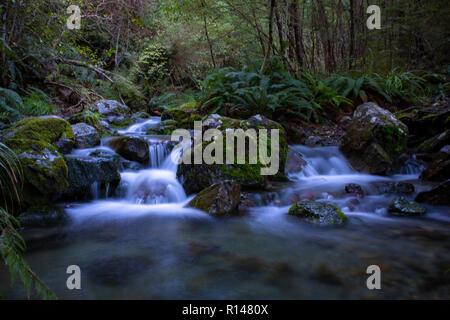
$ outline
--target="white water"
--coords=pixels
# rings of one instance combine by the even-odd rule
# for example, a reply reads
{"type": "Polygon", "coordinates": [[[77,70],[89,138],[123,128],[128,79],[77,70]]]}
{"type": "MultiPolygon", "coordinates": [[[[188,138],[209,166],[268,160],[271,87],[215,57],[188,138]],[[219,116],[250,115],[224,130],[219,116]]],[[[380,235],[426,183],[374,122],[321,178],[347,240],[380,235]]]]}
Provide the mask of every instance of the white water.
{"type": "Polygon", "coordinates": [[[146,120],[143,122],[137,123],[124,130],[120,130],[119,133],[122,134],[144,134],[149,130],[155,129],[159,127],[161,123],[161,118],[159,117],[151,117],[150,119],[146,120]]]}

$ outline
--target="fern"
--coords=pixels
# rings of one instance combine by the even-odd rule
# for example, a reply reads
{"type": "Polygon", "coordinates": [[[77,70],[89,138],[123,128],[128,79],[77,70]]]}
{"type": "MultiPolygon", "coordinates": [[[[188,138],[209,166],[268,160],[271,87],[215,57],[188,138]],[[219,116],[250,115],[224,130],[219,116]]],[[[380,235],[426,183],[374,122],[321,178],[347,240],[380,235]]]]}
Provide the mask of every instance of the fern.
{"type": "Polygon", "coordinates": [[[9,89],[4,88],[0,88],[0,110],[6,119],[4,119],[13,122],[18,120],[20,116],[20,111],[24,105],[23,101],[20,95],[14,91],[9,89]]]}
{"type": "Polygon", "coordinates": [[[11,275],[11,281],[14,282],[16,278],[20,278],[26,289],[28,297],[33,289],[36,291],[37,295],[45,299],[56,299],[56,297],[46,285],[40,280],[23,259],[22,254],[25,250],[26,246],[24,241],[18,231],[21,223],[3,208],[7,208],[20,200],[18,188],[22,180],[22,173],[17,156],[8,148],[4,144],[0,143],[0,184],[3,203],[4,207],[0,207],[0,255],[7,267],[11,275]]]}

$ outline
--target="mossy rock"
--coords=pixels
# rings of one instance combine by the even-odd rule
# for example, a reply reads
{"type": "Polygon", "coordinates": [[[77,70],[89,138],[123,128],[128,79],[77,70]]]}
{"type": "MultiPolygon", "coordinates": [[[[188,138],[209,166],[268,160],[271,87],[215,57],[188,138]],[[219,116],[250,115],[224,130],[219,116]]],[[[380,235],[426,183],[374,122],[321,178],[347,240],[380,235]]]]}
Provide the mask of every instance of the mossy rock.
{"type": "Polygon", "coordinates": [[[223,181],[201,191],[188,205],[189,206],[206,212],[217,217],[222,217],[231,214],[236,213],[241,196],[240,191],[240,185],[235,181],[223,181]]]}
{"type": "Polygon", "coordinates": [[[346,156],[351,164],[356,170],[376,174],[383,175],[390,174],[391,169],[396,163],[398,156],[406,150],[408,135],[408,128],[388,111],[381,108],[373,103],[365,103],[357,108],[350,124],[349,128],[344,136],[340,149],[346,156]]]}
{"type": "MultiPolygon", "coordinates": [[[[217,134],[211,141],[204,141],[200,144],[194,145],[194,148],[187,152],[184,157],[191,158],[190,164],[185,161],[178,166],[178,176],[183,177],[183,185],[187,193],[194,193],[199,192],[211,185],[226,180],[232,180],[236,181],[245,189],[264,189],[268,181],[287,181],[284,171],[287,157],[288,148],[286,134],[282,126],[272,121],[264,119],[260,122],[250,122],[246,120],[241,120],[231,119],[228,124],[232,123],[242,130],[255,129],[256,135],[260,134],[257,129],[280,129],[279,142],[279,160],[279,165],[277,174],[273,175],[263,175],[261,170],[270,168],[270,164],[262,163],[260,158],[253,159],[249,159],[249,142],[252,141],[259,150],[259,139],[253,142],[251,136],[246,137],[246,149],[244,162],[240,163],[237,158],[237,150],[238,144],[235,140],[233,151],[235,155],[233,163],[227,163],[226,155],[231,147],[226,145],[226,135],[231,128],[226,128],[220,131],[222,136],[223,146],[224,163],[203,164],[194,164],[194,156],[196,149],[201,148],[201,153],[204,154],[206,148],[212,148],[220,140],[217,134]]],[[[270,157],[272,139],[270,130],[268,130],[268,156],[270,157]]],[[[219,128],[222,128],[223,123],[219,128]]]]}
{"type": "Polygon", "coordinates": [[[196,113],[196,111],[192,109],[170,109],[172,110],[167,110],[162,113],[161,118],[162,121],[171,120],[175,121],[176,125],[175,125],[177,129],[194,129],[194,121],[202,121],[202,116],[196,113]]]}
{"type": "Polygon", "coordinates": [[[389,208],[389,212],[394,215],[399,216],[421,216],[426,214],[427,210],[416,202],[411,202],[406,199],[407,198],[401,197],[393,200],[392,201],[389,208]]]}
{"type": "Polygon", "coordinates": [[[300,201],[293,204],[288,213],[289,215],[301,218],[308,222],[315,224],[322,225],[341,225],[347,222],[347,218],[345,214],[335,205],[323,202],[309,201],[300,201]]]}
{"type": "Polygon", "coordinates": [[[26,139],[37,140],[48,143],[54,144],[60,139],[67,139],[74,140],[74,133],[70,124],[70,123],[56,116],[49,116],[47,117],[32,117],[23,119],[18,122],[2,136],[4,140],[17,139],[22,140],[26,139]]]}
{"type": "Polygon", "coordinates": [[[53,145],[43,141],[24,139],[13,139],[5,141],[5,144],[13,150],[17,155],[23,168],[23,171],[25,183],[23,195],[25,204],[40,204],[45,203],[51,199],[58,198],[60,194],[64,193],[68,187],[68,169],[64,158],[53,145]]]}

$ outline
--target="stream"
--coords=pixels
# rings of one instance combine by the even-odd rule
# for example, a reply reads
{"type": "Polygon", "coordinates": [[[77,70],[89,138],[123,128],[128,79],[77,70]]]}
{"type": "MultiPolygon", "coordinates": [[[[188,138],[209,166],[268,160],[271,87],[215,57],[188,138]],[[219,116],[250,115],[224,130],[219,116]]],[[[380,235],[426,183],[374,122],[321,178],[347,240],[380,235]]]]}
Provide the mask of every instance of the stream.
{"type": "MultiPolygon", "coordinates": [[[[246,209],[244,215],[223,219],[213,218],[203,212],[184,207],[195,195],[187,195],[176,176],[177,167],[171,160],[166,136],[144,136],[147,130],[158,124],[158,118],[153,118],[124,130],[120,134],[143,136],[150,144],[150,164],[142,170],[122,172],[117,198],[97,199],[87,203],[69,203],[63,205],[71,220],[66,226],[22,231],[28,247],[25,258],[32,268],[60,299],[402,299],[406,298],[445,299],[450,298],[450,214],[448,207],[426,206],[428,213],[421,218],[403,218],[392,216],[387,212],[390,201],[399,195],[377,193],[377,185],[385,183],[413,183],[415,192],[406,198],[412,200],[417,193],[430,188],[418,179],[421,169],[413,165],[403,168],[401,174],[385,177],[362,174],[353,171],[337,147],[320,147],[290,146],[308,162],[301,172],[288,175],[292,182],[276,184],[271,192],[253,194],[254,199],[261,199],[257,207],[246,209]],[[350,220],[344,227],[321,227],[309,224],[287,214],[291,203],[301,199],[311,199],[337,204],[350,220]],[[371,265],[379,265],[382,276],[382,290],[368,290],[366,268],[371,265]],[[81,290],[68,290],[66,268],[71,265],[78,265],[82,271],[81,290]],[[345,186],[351,183],[361,185],[366,194],[363,198],[345,194],[345,186]]],[[[8,273],[0,266],[0,291],[6,298],[21,299],[27,296],[19,280],[11,286],[8,273]]],[[[73,156],[82,156],[87,150],[75,150],[73,156]]],[[[93,197],[98,193],[93,185],[93,197]]],[[[108,149],[104,145],[95,149],[108,149]]]]}

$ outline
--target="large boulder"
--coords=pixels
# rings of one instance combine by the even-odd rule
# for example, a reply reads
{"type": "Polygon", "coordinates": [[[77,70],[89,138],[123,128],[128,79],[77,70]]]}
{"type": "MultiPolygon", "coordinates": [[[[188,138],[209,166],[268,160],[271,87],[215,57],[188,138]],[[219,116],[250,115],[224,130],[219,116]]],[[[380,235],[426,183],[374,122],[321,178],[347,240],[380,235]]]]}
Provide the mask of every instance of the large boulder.
{"type": "Polygon", "coordinates": [[[74,134],[70,123],[59,117],[53,116],[46,116],[44,117],[34,117],[26,118],[17,122],[17,123],[3,134],[3,140],[17,139],[21,140],[25,139],[34,140],[38,140],[46,143],[55,144],[62,139],[66,139],[74,141],[74,134]]]}
{"type": "MultiPolygon", "coordinates": [[[[193,150],[188,151],[184,158],[191,157],[191,165],[184,161],[178,167],[177,175],[182,178],[184,188],[188,194],[196,193],[216,183],[226,180],[233,180],[238,182],[243,188],[250,189],[264,189],[268,181],[286,181],[287,179],[284,174],[288,148],[286,135],[285,131],[281,125],[264,117],[258,115],[247,120],[238,120],[223,117],[217,129],[222,136],[223,146],[224,164],[204,164],[193,164],[193,150]],[[235,159],[234,163],[227,163],[226,160],[227,145],[225,136],[233,129],[243,129],[241,130],[254,129],[259,136],[258,129],[267,129],[268,137],[267,148],[271,150],[271,133],[270,129],[279,129],[279,146],[278,150],[279,156],[278,173],[274,175],[261,175],[261,169],[270,167],[270,164],[261,162],[259,158],[250,160],[248,155],[250,136],[246,141],[245,159],[243,163],[238,163],[236,155],[237,151],[238,143],[234,143],[234,149],[235,159]]],[[[219,135],[215,135],[210,141],[204,141],[200,144],[197,144],[195,148],[202,148],[203,153],[206,148],[210,148],[218,142],[219,135]]],[[[253,141],[259,148],[259,138],[253,141]]]]}
{"type": "Polygon", "coordinates": [[[419,193],[415,199],[416,202],[429,204],[433,205],[437,205],[450,206],[450,180],[447,180],[436,187],[429,191],[419,193]]]}
{"type": "Polygon", "coordinates": [[[130,113],[130,111],[129,107],[114,100],[101,100],[92,105],[90,109],[93,112],[97,112],[101,115],[106,117],[109,116],[122,116],[130,113]]]}
{"type": "Polygon", "coordinates": [[[43,141],[24,139],[12,139],[5,141],[5,144],[14,151],[17,155],[23,168],[24,184],[23,200],[25,207],[35,205],[44,204],[56,199],[68,189],[68,169],[64,158],[53,145],[43,141]]]}
{"type": "Polygon", "coordinates": [[[75,199],[81,199],[83,200],[91,198],[92,194],[92,187],[98,187],[101,193],[100,196],[106,196],[107,197],[113,195],[116,188],[119,185],[121,178],[119,171],[120,164],[120,158],[117,154],[115,157],[94,157],[92,156],[80,158],[72,157],[66,157],[66,161],[68,169],[68,180],[69,186],[64,195],[64,198],[72,200],[75,199]]]}
{"type": "Polygon", "coordinates": [[[289,215],[301,218],[305,220],[314,224],[323,225],[339,225],[344,224],[347,220],[347,218],[343,212],[335,205],[323,202],[309,201],[300,201],[293,204],[288,213],[289,215]]]}
{"type": "Polygon", "coordinates": [[[389,212],[394,215],[399,216],[421,216],[425,214],[426,214],[427,210],[416,202],[411,202],[406,199],[407,198],[402,197],[394,199],[390,204],[389,211],[389,212]]]}
{"type": "Polygon", "coordinates": [[[112,139],[108,144],[113,150],[126,159],[131,161],[135,161],[144,164],[148,164],[149,160],[149,144],[144,140],[140,138],[123,136],[112,139]]]}
{"type": "Polygon", "coordinates": [[[235,181],[223,181],[203,190],[190,202],[188,206],[204,211],[214,216],[221,217],[236,212],[241,197],[240,190],[240,185],[235,181]]]}
{"type": "Polygon", "coordinates": [[[91,148],[96,146],[100,144],[100,139],[101,141],[100,135],[95,128],[85,123],[78,123],[72,126],[75,137],[76,143],[76,147],[81,149],[86,148],[91,148]]]}
{"type": "Polygon", "coordinates": [[[408,128],[401,122],[390,112],[381,108],[374,103],[365,103],[357,108],[355,112],[349,128],[344,136],[340,149],[346,156],[351,164],[356,170],[366,172],[373,174],[385,175],[390,173],[391,168],[396,164],[396,158],[405,151],[408,137],[408,128]]]}

